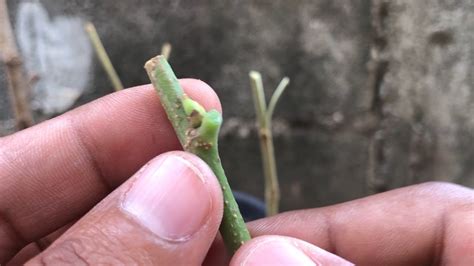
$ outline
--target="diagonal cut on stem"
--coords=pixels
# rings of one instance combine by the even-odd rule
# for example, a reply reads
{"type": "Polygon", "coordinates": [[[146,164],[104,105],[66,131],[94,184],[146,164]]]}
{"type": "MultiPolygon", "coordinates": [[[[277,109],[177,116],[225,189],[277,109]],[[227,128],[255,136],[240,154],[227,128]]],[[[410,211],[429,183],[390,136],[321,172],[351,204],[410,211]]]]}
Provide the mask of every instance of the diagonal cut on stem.
{"type": "Polygon", "coordinates": [[[145,64],[145,68],[153,85],[159,96],[161,102],[181,144],[185,150],[195,154],[205,161],[214,172],[221,186],[224,200],[224,212],[222,221],[220,227],[220,231],[227,248],[232,255],[244,242],[249,240],[250,236],[231,190],[219,158],[217,141],[220,127],[222,123],[222,116],[218,111],[214,110],[207,111],[199,104],[185,95],[171,67],[164,56],[160,55],[151,59],[145,64]]]}

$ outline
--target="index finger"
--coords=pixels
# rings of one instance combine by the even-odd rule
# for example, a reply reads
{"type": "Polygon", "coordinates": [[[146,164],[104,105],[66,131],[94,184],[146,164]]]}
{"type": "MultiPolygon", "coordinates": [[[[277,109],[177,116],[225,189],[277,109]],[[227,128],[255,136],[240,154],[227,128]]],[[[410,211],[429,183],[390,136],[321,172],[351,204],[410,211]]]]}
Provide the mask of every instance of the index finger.
{"type": "MultiPolygon", "coordinates": [[[[288,212],[248,223],[249,229],[253,237],[264,235],[281,235],[301,239],[359,265],[471,265],[474,258],[474,193],[472,189],[446,183],[427,183],[394,190],[364,198],[328,207],[288,212]]],[[[218,238],[208,256],[206,265],[220,265],[226,262],[224,245],[218,238]]]]}
{"type": "MultiPolygon", "coordinates": [[[[155,93],[149,84],[129,89],[109,95],[65,114],[0,140],[0,263],[23,246],[52,232],[63,225],[79,217],[135,172],[146,162],[158,154],[172,150],[180,149],[180,145],[155,93]]],[[[208,85],[201,81],[188,79],[180,81],[187,94],[207,108],[220,110],[220,104],[216,95],[208,85]]]]}

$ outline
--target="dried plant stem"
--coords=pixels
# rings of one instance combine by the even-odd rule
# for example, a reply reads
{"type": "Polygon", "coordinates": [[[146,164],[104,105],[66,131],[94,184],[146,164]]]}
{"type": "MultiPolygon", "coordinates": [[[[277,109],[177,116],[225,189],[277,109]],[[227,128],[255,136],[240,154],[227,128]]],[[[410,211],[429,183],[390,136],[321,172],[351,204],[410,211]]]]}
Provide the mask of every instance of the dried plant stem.
{"type": "Polygon", "coordinates": [[[220,232],[229,251],[233,253],[246,241],[250,239],[250,235],[247,229],[229,185],[220,161],[217,142],[219,130],[222,123],[222,117],[220,113],[215,110],[205,111],[203,107],[185,95],[173,71],[164,56],[158,56],[151,59],[145,64],[145,68],[156,91],[181,144],[186,151],[196,154],[208,164],[215,174],[219,181],[222,189],[224,200],[224,212],[222,221],[220,227],[220,232]]]}
{"type": "Polygon", "coordinates": [[[289,79],[287,77],[283,78],[274,93],[267,109],[262,80],[260,72],[252,71],[249,74],[255,107],[259,129],[260,147],[262,155],[262,159],[265,181],[265,199],[267,216],[271,216],[277,214],[279,210],[280,192],[279,183],[277,173],[273,142],[272,127],[271,123],[274,110],[278,100],[289,83],[289,79]]]}
{"type": "Polygon", "coordinates": [[[122,83],[107,53],[99,36],[95,27],[90,21],[85,24],[85,29],[88,35],[96,53],[113,86],[116,92],[124,88],[122,83]]]}
{"type": "Polygon", "coordinates": [[[169,61],[169,59],[172,49],[172,47],[170,43],[167,42],[163,44],[161,50],[161,55],[165,57],[165,59],[169,61]]]}
{"type": "Polygon", "coordinates": [[[7,7],[6,0],[0,0],[0,60],[6,65],[6,74],[11,102],[14,112],[16,123],[16,127],[20,130],[28,127],[34,124],[28,97],[29,95],[29,82],[16,44],[11,25],[7,7]]]}

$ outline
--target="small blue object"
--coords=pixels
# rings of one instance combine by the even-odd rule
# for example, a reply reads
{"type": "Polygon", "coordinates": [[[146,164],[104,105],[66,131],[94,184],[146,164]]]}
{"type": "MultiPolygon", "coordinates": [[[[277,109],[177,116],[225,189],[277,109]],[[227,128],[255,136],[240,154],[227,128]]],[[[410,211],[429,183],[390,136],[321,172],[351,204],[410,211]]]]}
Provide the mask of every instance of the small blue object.
{"type": "Polygon", "coordinates": [[[241,213],[246,223],[247,222],[266,217],[266,208],[264,202],[256,197],[246,193],[238,191],[233,191],[234,196],[239,207],[241,213]]]}

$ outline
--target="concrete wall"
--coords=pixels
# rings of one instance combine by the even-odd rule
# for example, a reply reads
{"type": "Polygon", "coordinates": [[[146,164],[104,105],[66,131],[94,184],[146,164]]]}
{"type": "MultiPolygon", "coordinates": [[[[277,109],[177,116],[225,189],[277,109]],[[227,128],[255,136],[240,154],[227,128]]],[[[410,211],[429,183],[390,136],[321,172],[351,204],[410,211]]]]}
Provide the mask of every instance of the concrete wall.
{"type": "MultiPolygon", "coordinates": [[[[222,131],[221,148],[223,162],[233,187],[258,196],[262,195],[263,183],[258,142],[254,125],[253,107],[247,73],[252,69],[262,71],[268,97],[283,75],[291,77],[291,82],[275,113],[275,145],[284,209],[320,206],[361,197],[375,191],[381,191],[428,180],[446,180],[474,187],[474,105],[473,80],[474,6],[470,0],[449,1],[445,0],[395,1],[373,0],[335,1],[328,0],[262,1],[151,1],[75,1],[42,0],[25,5],[26,1],[9,1],[18,36],[23,34],[23,47],[32,47],[31,43],[41,43],[46,50],[55,47],[64,52],[58,56],[81,59],[81,70],[70,80],[61,79],[68,63],[52,63],[43,67],[54,69],[57,77],[35,87],[34,98],[38,118],[49,116],[63,108],[58,102],[84,103],[112,91],[110,84],[86,42],[70,51],[70,32],[74,33],[74,43],[80,43],[84,36],[78,24],[88,20],[95,24],[125,85],[132,86],[149,82],[142,67],[145,60],[159,53],[162,42],[169,41],[173,46],[171,62],[178,76],[199,78],[209,83],[219,93],[225,112],[225,123],[222,131]],[[26,27],[19,30],[18,21],[39,21],[47,25],[48,31],[26,27]]],[[[31,57],[54,59],[59,55],[34,50],[31,57]]],[[[7,119],[8,106],[2,102],[0,119],[7,119]]],[[[4,100],[4,83],[1,83],[0,101],[4,100]]]]}

